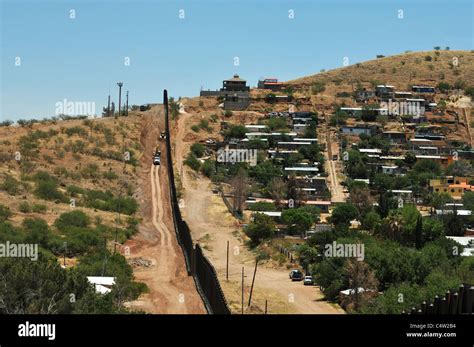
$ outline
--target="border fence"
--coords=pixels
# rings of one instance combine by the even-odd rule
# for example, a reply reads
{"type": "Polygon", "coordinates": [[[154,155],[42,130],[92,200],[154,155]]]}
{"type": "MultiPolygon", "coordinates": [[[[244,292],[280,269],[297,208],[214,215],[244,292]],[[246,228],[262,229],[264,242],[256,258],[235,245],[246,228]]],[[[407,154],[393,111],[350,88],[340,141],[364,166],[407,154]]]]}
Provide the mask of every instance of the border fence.
{"type": "Polygon", "coordinates": [[[474,286],[467,284],[460,285],[460,286],[458,291],[447,291],[444,296],[436,296],[432,302],[428,302],[424,301],[419,308],[414,307],[408,312],[404,311],[401,313],[408,314],[431,314],[435,315],[444,314],[473,314],[474,310],[474,286]]]}
{"type": "Polygon", "coordinates": [[[217,273],[212,265],[202,252],[201,248],[197,243],[194,248],[191,233],[188,225],[182,218],[178,202],[175,183],[171,147],[171,143],[169,125],[168,102],[167,90],[164,90],[163,97],[163,101],[165,113],[165,125],[168,179],[169,178],[171,208],[173,217],[173,221],[179,244],[183,250],[188,274],[193,276],[198,291],[202,298],[208,312],[212,314],[229,314],[231,313],[217,277],[217,273]]]}

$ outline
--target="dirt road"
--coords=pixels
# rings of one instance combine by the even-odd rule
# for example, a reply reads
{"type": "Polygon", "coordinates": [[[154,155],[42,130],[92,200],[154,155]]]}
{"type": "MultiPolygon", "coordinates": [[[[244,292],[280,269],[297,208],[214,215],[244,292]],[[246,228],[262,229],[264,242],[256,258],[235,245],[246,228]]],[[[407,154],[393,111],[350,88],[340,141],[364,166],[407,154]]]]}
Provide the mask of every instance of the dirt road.
{"type": "Polygon", "coordinates": [[[142,258],[152,262],[150,267],[143,266],[134,268],[134,273],[136,280],[147,284],[149,288],[149,293],[144,294],[136,301],[129,303],[129,307],[143,310],[150,313],[206,313],[204,306],[194,284],[193,278],[187,275],[184,258],[182,251],[177,241],[173,226],[169,201],[169,186],[166,171],[167,165],[164,142],[159,144],[162,155],[162,162],[160,166],[151,165],[151,156],[158,142],[158,119],[162,119],[160,111],[155,112],[143,118],[142,146],[144,146],[146,155],[142,160],[142,170],[140,174],[141,187],[140,196],[141,213],[143,220],[139,228],[139,233],[125,245],[129,247],[129,254],[126,258],[142,258]]]}
{"type": "MultiPolygon", "coordinates": [[[[241,228],[226,208],[220,197],[212,193],[209,180],[195,174],[192,170],[182,164],[183,159],[192,143],[188,143],[183,140],[189,128],[190,118],[194,115],[183,112],[174,127],[175,141],[176,165],[181,174],[184,189],[183,204],[181,210],[184,218],[190,226],[194,240],[199,242],[217,271],[220,282],[232,311],[236,313],[240,312],[241,304],[241,273],[244,266],[244,285],[246,308],[255,264],[255,254],[251,252],[244,246],[241,228]],[[226,280],[226,267],[227,245],[229,240],[229,280],[226,280]]],[[[263,265],[258,268],[256,277],[252,303],[252,312],[262,312],[265,305],[265,300],[268,300],[268,313],[344,313],[338,306],[322,301],[322,295],[317,287],[303,286],[302,282],[291,282],[288,277],[288,270],[280,268],[276,269],[263,265]]]]}
{"type": "Polygon", "coordinates": [[[342,186],[339,181],[338,172],[342,173],[342,162],[339,157],[339,149],[337,141],[333,141],[334,134],[332,134],[331,129],[329,125],[329,115],[326,115],[324,129],[319,133],[324,135],[322,140],[326,145],[326,150],[324,154],[326,158],[326,162],[325,166],[328,173],[329,183],[331,194],[331,202],[336,203],[346,202],[346,197],[342,186]],[[333,155],[337,155],[338,160],[333,160],[333,155]]]}

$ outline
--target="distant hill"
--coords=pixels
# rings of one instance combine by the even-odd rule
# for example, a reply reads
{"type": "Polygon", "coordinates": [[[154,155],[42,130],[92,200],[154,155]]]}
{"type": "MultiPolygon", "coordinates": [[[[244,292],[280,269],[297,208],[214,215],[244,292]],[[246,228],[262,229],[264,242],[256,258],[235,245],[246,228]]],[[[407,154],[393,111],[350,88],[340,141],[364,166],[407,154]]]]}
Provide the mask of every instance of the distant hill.
{"type": "Polygon", "coordinates": [[[446,82],[452,85],[458,81],[462,81],[468,84],[473,84],[474,78],[474,51],[450,51],[440,50],[438,51],[430,51],[406,53],[367,61],[293,80],[288,83],[297,88],[311,85],[316,82],[324,82],[330,84],[336,84],[340,86],[362,83],[363,85],[384,84],[390,84],[401,90],[407,89],[408,85],[415,85],[419,84],[435,86],[440,82],[446,82]]]}

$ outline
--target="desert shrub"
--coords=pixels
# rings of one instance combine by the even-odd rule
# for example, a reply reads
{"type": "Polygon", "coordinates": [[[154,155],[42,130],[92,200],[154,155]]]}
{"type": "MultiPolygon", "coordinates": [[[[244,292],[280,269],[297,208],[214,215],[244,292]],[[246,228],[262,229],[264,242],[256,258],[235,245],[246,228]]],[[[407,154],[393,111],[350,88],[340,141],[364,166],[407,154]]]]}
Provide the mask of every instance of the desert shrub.
{"type": "Polygon", "coordinates": [[[118,176],[115,172],[111,171],[106,171],[108,172],[103,172],[103,178],[110,180],[113,180],[118,179],[118,176]]]}
{"type": "Polygon", "coordinates": [[[68,201],[65,197],[58,189],[57,183],[53,181],[41,181],[37,183],[37,186],[34,192],[35,195],[39,198],[46,200],[58,200],[64,202],[68,201]]]}
{"type": "Polygon", "coordinates": [[[325,89],[325,83],[321,81],[317,81],[316,83],[315,81],[311,87],[311,93],[313,94],[317,94],[323,92],[325,89]]]}
{"type": "Polygon", "coordinates": [[[201,167],[201,171],[206,177],[211,178],[215,171],[215,166],[214,161],[210,160],[205,160],[201,167]]]}
{"type": "Polygon", "coordinates": [[[202,157],[204,155],[205,151],[205,146],[199,143],[194,143],[191,147],[190,149],[193,154],[198,158],[202,157]]]}
{"type": "Polygon", "coordinates": [[[66,128],[62,131],[69,136],[78,135],[82,137],[86,137],[87,135],[87,130],[80,126],[74,126],[76,127],[66,128]]]}
{"type": "Polygon", "coordinates": [[[200,162],[193,153],[189,153],[186,159],[185,158],[184,164],[188,166],[194,170],[195,171],[199,171],[201,164],[200,162]]]}
{"type": "Polygon", "coordinates": [[[45,213],[47,210],[47,206],[43,204],[33,204],[32,208],[32,212],[39,213],[45,213]]]}
{"type": "Polygon", "coordinates": [[[5,175],[4,181],[3,182],[1,186],[1,189],[6,191],[8,194],[13,195],[17,195],[19,192],[19,181],[12,176],[10,175],[5,175]]]}
{"type": "Polygon", "coordinates": [[[68,193],[69,193],[71,197],[76,197],[80,194],[83,194],[84,192],[84,191],[81,187],[74,185],[68,185],[66,189],[68,193]]]}
{"type": "Polygon", "coordinates": [[[0,223],[6,221],[11,216],[11,212],[10,212],[9,208],[1,204],[0,205],[0,223]]]}
{"type": "Polygon", "coordinates": [[[24,201],[19,204],[19,211],[23,213],[30,213],[31,211],[31,207],[29,203],[25,201],[24,201]]]}
{"type": "Polygon", "coordinates": [[[88,228],[90,221],[90,217],[82,211],[78,210],[62,213],[54,223],[54,224],[59,230],[63,231],[70,227],[88,228]]]}

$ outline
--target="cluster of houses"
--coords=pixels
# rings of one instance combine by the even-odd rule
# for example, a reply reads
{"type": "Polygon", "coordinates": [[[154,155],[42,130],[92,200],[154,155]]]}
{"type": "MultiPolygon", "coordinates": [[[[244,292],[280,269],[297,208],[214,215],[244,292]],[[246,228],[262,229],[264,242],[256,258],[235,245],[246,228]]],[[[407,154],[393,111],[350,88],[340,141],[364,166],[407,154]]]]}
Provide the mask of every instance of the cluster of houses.
{"type": "MultiPolygon", "coordinates": [[[[287,123],[290,128],[288,132],[284,131],[272,131],[266,124],[245,124],[246,132],[244,138],[231,138],[223,143],[217,143],[216,146],[220,148],[224,148],[228,151],[234,150],[239,151],[248,147],[249,141],[261,141],[266,143],[266,158],[271,160],[275,163],[281,162],[284,179],[292,178],[295,182],[295,188],[304,203],[308,205],[316,206],[323,212],[328,212],[331,203],[328,199],[329,194],[326,179],[321,173],[321,163],[304,160],[290,166],[283,165],[291,155],[299,153],[300,148],[318,143],[318,139],[314,137],[309,138],[304,136],[304,132],[313,115],[311,112],[285,112],[277,116],[287,118],[287,123]]],[[[247,205],[259,202],[276,202],[272,200],[255,194],[246,201],[247,205]]],[[[270,211],[262,212],[278,220],[282,213],[270,211]]],[[[288,205],[290,202],[286,200],[280,200],[281,204],[288,205]]],[[[276,116],[269,113],[265,116],[269,118],[276,116]]],[[[220,126],[226,128],[225,122],[220,126]]]]}
{"type": "MultiPolygon", "coordinates": [[[[355,93],[355,100],[363,104],[361,107],[344,107],[339,110],[344,111],[349,117],[345,125],[340,127],[341,135],[352,141],[352,148],[369,158],[368,167],[374,167],[376,172],[394,176],[406,175],[406,170],[399,163],[405,160],[407,152],[413,153],[416,160],[427,160],[439,163],[441,167],[445,169],[455,161],[464,159],[473,160],[472,150],[453,150],[450,142],[442,132],[442,125],[436,123],[454,123],[459,120],[455,111],[438,112],[435,100],[436,91],[434,87],[424,86],[412,86],[411,91],[396,91],[394,86],[388,85],[377,85],[374,91],[360,90],[355,93]],[[360,148],[355,138],[363,134],[369,136],[379,135],[390,145],[389,149],[385,148],[360,148]],[[395,129],[386,130],[382,124],[376,121],[378,115],[387,115],[387,122],[400,123],[395,129]],[[378,103],[379,107],[369,107],[365,104],[371,102],[378,103]],[[404,116],[401,123],[399,116],[404,116]],[[403,108],[405,104],[412,107],[403,108]]],[[[453,202],[445,204],[441,207],[431,212],[438,216],[455,213],[462,218],[470,218],[471,210],[466,209],[462,203],[462,197],[467,192],[474,192],[473,177],[446,176],[429,180],[429,188],[432,193],[441,193],[448,194],[453,202]]],[[[413,190],[406,189],[390,191],[400,201],[414,203],[413,190]]],[[[463,239],[462,242],[469,242],[474,246],[474,240],[463,239]]],[[[356,179],[369,184],[370,179],[356,179]]],[[[468,225],[467,234],[470,230],[468,225]]]]}

